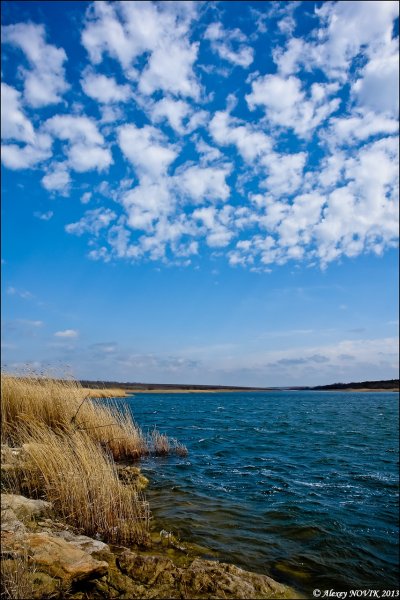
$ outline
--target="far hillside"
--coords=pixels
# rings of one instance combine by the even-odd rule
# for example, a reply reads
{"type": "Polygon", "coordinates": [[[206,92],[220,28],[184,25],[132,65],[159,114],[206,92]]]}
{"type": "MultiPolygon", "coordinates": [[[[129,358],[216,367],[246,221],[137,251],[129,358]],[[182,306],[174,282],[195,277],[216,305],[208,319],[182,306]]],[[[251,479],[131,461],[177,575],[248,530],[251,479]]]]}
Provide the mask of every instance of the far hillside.
{"type": "Polygon", "coordinates": [[[317,391],[330,390],[399,390],[399,379],[393,379],[391,380],[365,381],[361,382],[341,383],[336,383],[311,387],[304,386],[276,387],[245,387],[233,386],[174,384],[162,384],[150,383],[128,382],[106,381],[97,380],[95,381],[85,380],[81,380],[80,383],[84,388],[97,389],[122,389],[127,392],[154,391],[206,391],[212,391],[216,392],[221,391],[268,391],[291,390],[313,390],[317,391]]]}
{"type": "Polygon", "coordinates": [[[336,390],[355,389],[353,390],[362,389],[368,389],[372,390],[379,389],[379,390],[386,389],[388,390],[399,389],[399,379],[394,379],[390,380],[368,381],[359,382],[345,383],[336,383],[328,385],[320,386],[316,386],[309,389],[318,390],[336,390]]]}

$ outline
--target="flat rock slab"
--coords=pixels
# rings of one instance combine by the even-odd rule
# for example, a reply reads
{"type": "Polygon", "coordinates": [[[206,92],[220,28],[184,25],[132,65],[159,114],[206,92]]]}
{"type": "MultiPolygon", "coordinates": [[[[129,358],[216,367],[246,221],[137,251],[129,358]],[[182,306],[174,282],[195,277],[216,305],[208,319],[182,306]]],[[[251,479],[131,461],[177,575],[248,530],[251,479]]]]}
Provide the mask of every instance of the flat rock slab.
{"type": "Polygon", "coordinates": [[[3,534],[2,543],[2,549],[13,553],[26,552],[37,570],[44,572],[66,584],[101,577],[108,572],[108,563],[94,559],[89,553],[84,551],[75,545],[61,538],[45,533],[28,533],[17,537],[11,534],[3,534]]]}
{"type": "Polygon", "coordinates": [[[2,511],[8,510],[12,510],[17,518],[23,522],[30,521],[34,519],[42,518],[50,515],[52,510],[52,503],[42,500],[29,499],[21,495],[11,494],[1,494],[1,507],[2,511]]]}
{"type": "Polygon", "coordinates": [[[1,513],[1,532],[13,532],[16,534],[20,534],[26,531],[26,527],[17,517],[14,511],[10,508],[2,508],[1,513]]]}
{"type": "Polygon", "coordinates": [[[63,539],[78,548],[91,555],[97,552],[110,552],[109,546],[100,540],[96,540],[87,536],[83,535],[77,535],[69,531],[58,531],[56,536],[63,539]]]}
{"type": "Polygon", "coordinates": [[[264,575],[248,572],[233,565],[200,559],[195,559],[188,567],[178,567],[166,556],[138,554],[127,550],[117,559],[117,563],[122,572],[128,575],[138,587],[142,595],[135,597],[150,598],[171,598],[203,599],[222,598],[251,599],[288,598],[302,598],[293,590],[264,575]]]}

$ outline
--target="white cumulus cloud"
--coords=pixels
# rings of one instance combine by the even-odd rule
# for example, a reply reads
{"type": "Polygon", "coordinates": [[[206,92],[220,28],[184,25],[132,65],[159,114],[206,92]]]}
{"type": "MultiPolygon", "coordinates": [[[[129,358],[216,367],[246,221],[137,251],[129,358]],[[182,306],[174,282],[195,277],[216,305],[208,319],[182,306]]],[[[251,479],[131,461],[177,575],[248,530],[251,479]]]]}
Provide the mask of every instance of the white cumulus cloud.
{"type": "Polygon", "coordinates": [[[43,187],[49,191],[55,191],[59,192],[63,194],[67,194],[68,190],[71,180],[69,172],[65,163],[53,163],[51,167],[48,171],[46,175],[42,179],[42,183],[43,187]]]}
{"type": "Polygon", "coordinates": [[[308,94],[304,92],[299,78],[292,76],[285,78],[278,75],[267,75],[256,78],[252,83],[252,92],[245,97],[250,109],[262,106],[265,111],[267,120],[274,125],[293,129],[298,136],[307,138],[312,134],[313,130],[321,124],[329,115],[337,110],[340,104],[340,98],[329,99],[330,95],[337,91],[337,86],[333,84],[325,84],[313,83],[308,94]]]}
{"type": "Polygon", "coordinates": [[[97,126],[94,120],[86,116],[66,115],[56,115],[46,121],[44,126],[46,131],[56,138],[69,142],[66,152],[68,165],[74,170],[80,172],[95,170],[102,171],[107,169],[113,161],[110,150],[104,146],[104,138],[98,130],[97,126]]]}
{"type": "Polygon", "coordinates": [[[65,329],[67,330],[58,331],[54,333],[54,337],[58,337],[70,339],[76,338],[79,336],[79,332],[77,330],[69,329],[65,329]]]}
{"type": "Polygon", "coordinates": [[[246,36],[237,28],[233,30],[227,30],[218,22],[214,22],[209,25],[204,35],[205,39],[209,40],[213,50],[220,58],[229,62],[236,66],[240,66],[246,68],[253,62],[254,53],[253,49],[250,45],[246,45],[246,36]]]}
{"type": "Polygon", "coordinates": [[[34,143],[35,135],[33,125],[24,113],[21,106],[21,95],[19,91],[3,82],[1,84],[1,138],[7,140],[14,140],[29,143],[34,143]]]}
{"type": "Polygon", "coordinates": [[[131,91],[129,85],[119,85],[116,81],[114,77],[109,77],[102,74],[97,74],[90,70],[85,72],[81,81],[82,88],[86,95],[103,104],[123,102],[127,102],[131,95],[131,91]]]}
{"type": "Polygon", "coordinates": [[[30,65],[31,70],[21,69],[24,79],[24,96],[27,103],[36,108],[58,103],[61,101],[63,94],[69,87],[65,79],[65,72],[63,64],[67,58],[64,50],[46,42],[46,34],[44,26],[32,23],[20,23],[1,27],[3,43],[11,44],[20,48],[24,53],[30,65]]]}
{"type": "Polygon", "coordinates": [[[65,230],[66,228],[67,233],[74,234],[79,236],[85,233],[90,233],[96,235],[98,235],[101,229],[107,228],[111,222],[115,220],[117,215],[109,209],[93,209],[95,210],[86,211],[85,215],[77,222],[66,225],[65,230]]]}
{"type": "Polygon", "coordinates": [[[133,124],[121,126],[118,131],[118,137],[120,148],[124,154],[136,168],[139,175],[144,174],[148,174],[154,177],[160,176],[166,173],[167,169],[177,156],[177,152],[171,144],[169,144],[162,132],[151,126],[137,127],[133,124]]]}
{"type": "Polygon", "coordinates": [[[198,98],[201,89],[193,71],[193,64],[197,57],[199,43],[191,43],[189,39],[190,26],[196,14],[196,6],[191,3],[113,2],[103,2],[92,4],[89,10],[85,28],[82,34],[82,42],[94,64],[100,64],[105,53],[119,62],[130,79],[139,81],[139,88],[142,93],[148,95],[157,90],[162,90],[174,94],[198,98]],[[134,65],[136,58],[147,54],[146,66],[140,76],[134,65]]]}

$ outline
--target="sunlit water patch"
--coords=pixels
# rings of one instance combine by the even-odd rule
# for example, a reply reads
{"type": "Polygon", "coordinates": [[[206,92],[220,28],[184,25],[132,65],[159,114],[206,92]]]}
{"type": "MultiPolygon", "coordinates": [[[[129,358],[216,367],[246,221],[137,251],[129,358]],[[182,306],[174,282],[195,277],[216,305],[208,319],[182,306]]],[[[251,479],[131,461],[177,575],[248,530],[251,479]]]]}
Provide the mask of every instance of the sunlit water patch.
{"type": "Polygon", "coordinates": [[[143,429],[158,428],[186,445],[190,453],[187,457],[148,458],[142,462],[143,472],[149,476],[151,483],[148,494],[157,523],[182,538],[208,547],[223,560],[233,562],[245,568],[267,574],[307,591],[314,589],[387,588],[397,586],[396,567],[398,560],[398,396],[394,393],[291,392],[265,393],[241,393],[183,394],[139,394],[128,400],[136,420],[143,429]]]}

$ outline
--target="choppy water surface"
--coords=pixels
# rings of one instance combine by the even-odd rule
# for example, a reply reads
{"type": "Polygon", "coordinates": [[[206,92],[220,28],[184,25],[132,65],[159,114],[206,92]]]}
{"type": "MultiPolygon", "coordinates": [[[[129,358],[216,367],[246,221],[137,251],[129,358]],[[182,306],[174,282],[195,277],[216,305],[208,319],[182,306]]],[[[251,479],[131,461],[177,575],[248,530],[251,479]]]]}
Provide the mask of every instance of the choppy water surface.
{"type": "Polygon", "coordinates": [[[190,456],[146,459],[141,468],[152,479],[148,494],[157,523],[186,539],[204,545],[217,552],[219,558],[251,570],[264,573],[308,592],[314,588],[344,590],[354,588],[393,588],[397,586],[396,568],[398,557],[398,393],[295,392],[247,393],[181,394],[139,394],[128,400],[136,420],[143,429],[157,428],[187,445],[190,456]]]}

